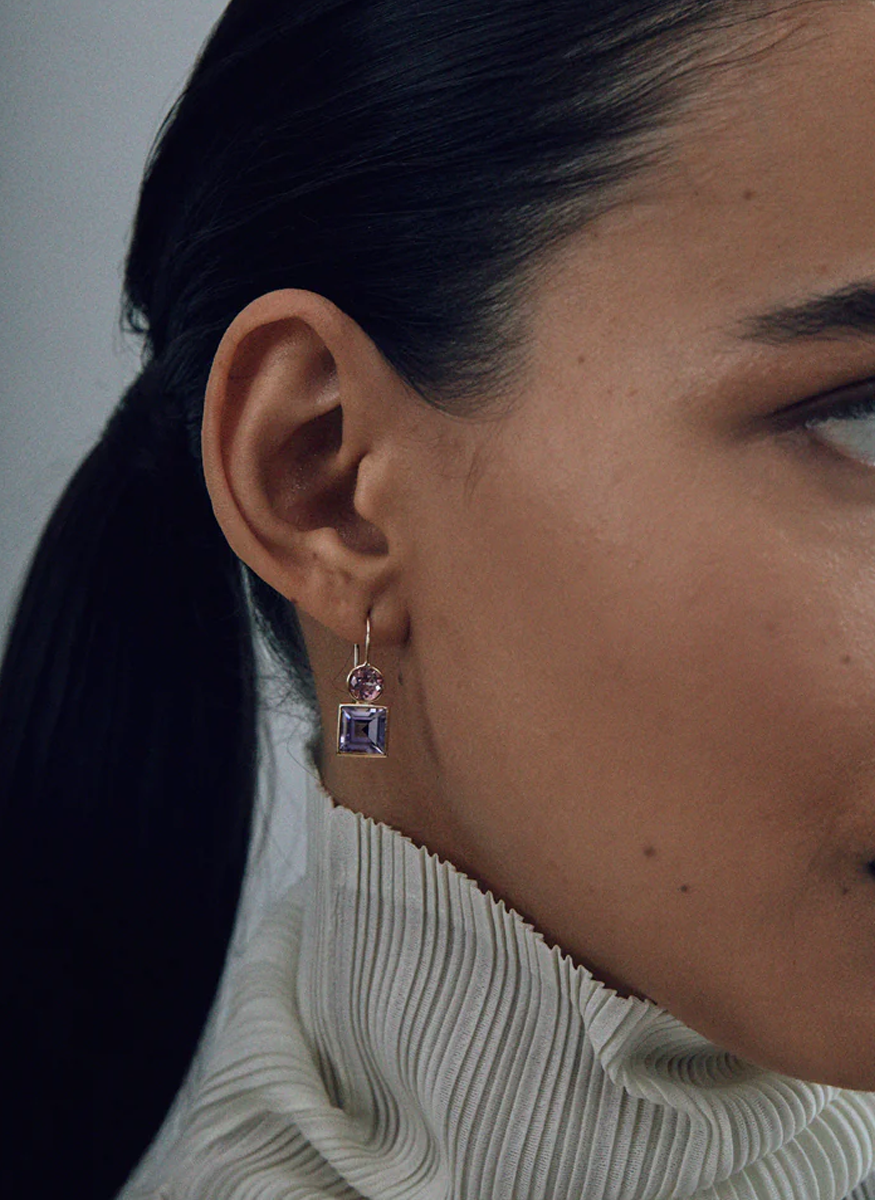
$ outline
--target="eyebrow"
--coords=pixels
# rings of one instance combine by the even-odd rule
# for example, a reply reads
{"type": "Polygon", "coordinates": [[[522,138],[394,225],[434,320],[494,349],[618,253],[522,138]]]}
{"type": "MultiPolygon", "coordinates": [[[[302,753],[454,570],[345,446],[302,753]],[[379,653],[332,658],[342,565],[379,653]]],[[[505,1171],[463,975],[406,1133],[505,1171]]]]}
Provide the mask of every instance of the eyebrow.
{"type": "Polygon", "coordinates": [[[853,283],[829,294],[815,296],[797,304],[783,306],[743,319],[737,332],[742,339],[774,345],[783,345],[810,339],[858,336],[875,337],[875,280],[853,283]]]}

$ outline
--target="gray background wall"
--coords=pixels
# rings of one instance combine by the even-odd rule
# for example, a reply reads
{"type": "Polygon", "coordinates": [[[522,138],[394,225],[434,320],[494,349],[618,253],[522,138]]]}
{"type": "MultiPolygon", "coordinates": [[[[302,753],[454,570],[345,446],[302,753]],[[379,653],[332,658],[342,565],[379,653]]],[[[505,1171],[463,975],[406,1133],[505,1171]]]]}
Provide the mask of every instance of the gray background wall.
{"type": "MultiPolygon", "coordinates": [[[[0,497],[0,640],[4,640],[14,595],[41,530],[66,481],[99,432],[103,422],[138,369],[137,343],[123,341],[117,329],[123,257],[147,154],[162,119],[178,93],[205,38],[224,8],[223,0],[117,0],[113,5],[100,0],[8,0],[0,6],[0,497]]],[[[300,787],[295,747],[280,762],[281,776],[293,791],[300,787]]],[[[291,728],[275,722],[275,737],[284,744],[291,728]]]]}
{"type": "Polygon", "coordinates": [[[224,6],[219,0],[117,0],[36,0],[15,4],[0,5],[0,473],[3,499],[0,508],[0,612],[5,630],[13,594],[43,524],[64,483],[89,446],[139,364],[134,343],[123,343],[117,329],[123,254],[148,149],[163,116],[181,86],[201,44],[224,6]]]}

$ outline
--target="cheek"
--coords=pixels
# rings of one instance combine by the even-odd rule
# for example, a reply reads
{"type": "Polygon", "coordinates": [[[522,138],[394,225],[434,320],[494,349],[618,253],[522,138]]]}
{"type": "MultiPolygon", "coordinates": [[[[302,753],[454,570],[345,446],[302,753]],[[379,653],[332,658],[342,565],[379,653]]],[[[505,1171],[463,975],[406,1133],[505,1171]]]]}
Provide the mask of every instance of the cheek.
{"type": "Polygon", "coordinates": [[[510,464],[481,477],[476,501],[442,506],[443,522],[426,530],[430,553],[416,588],[426,722],[464,855],[490,887],[597,975],[622,981],[738,1055],[806,1078],[835,1076],[836,995],[844,1024],[864,1031],[841,1065],[847,1079],[875,1078],[870,1060],[875,914],[868,860],[875,858],[875,594],[867,573],[872,537],[843,518],[830,529],[811,520],[812,484],[744,456],[675,447],[658,455],[626,432],[621,456],[555,444],[538,464],[510,464]]]}
{"type": "MultiPolygon", "coordinates": [[[[568,855],[641,854],[641,844],[659,837],[667,870],[704,873],[730,887],[740,876],[757,876],[764,909],[811,876],[811,861],[834,873],[831,845],[846,871],[875,841],[875,611],[870,592],[853,586],[856,565],[800,526],[788,531],[775,506],[742,475],[724,474],[672,455],[673,471],[647,470],[647,455],[633,450],[600,474],[558,457],[513,487],[494,475],[452,551],[453,594],[443,596],[446,642],[466,670],[439,725],[478,731],[477,746],[491,746],[489,777],[495,778],[496,761],[509,768],[502,796],[551,793],[568,855]],[[597,809],[581,813],[581,794],[600,798],[597,809]]],[[[460,780],[476,768],[473,752],[460,765],[460,780]]]]}
{"type": "MultiPolygon", "coordinates": [[[[824,541],[823,531],[787,515],[778,496],[748,486],[747,474],[715,471],[688,491],[641,485],[637,501],[596,570],[592,617],[601,694],[611,698],[610,711],[631,714],[626,730],[644,769],[656,769],[660,757],[705,804],[683,816],[694,821],[697,811],[731,842],[734,830],[769,834],[744,852],[746,862],[772,866],[784,850],[791,870],[798,848],[814,851],[832,836],[873,845],[872,798],[875,794],[875,592],[861,586],[861,549],[852,539],[824,541]]],[[[589,586],[577,591],[580,604],[589,604],[589,586]]]]}

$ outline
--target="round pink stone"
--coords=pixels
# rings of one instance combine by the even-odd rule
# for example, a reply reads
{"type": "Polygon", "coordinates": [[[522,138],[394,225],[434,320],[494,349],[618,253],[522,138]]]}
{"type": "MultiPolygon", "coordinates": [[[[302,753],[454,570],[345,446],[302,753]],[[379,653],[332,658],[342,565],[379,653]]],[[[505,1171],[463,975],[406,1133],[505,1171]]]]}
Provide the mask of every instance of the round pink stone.
{"type": "Polygon", "coordinates": [[[351,671],[347,681],[349,690],[352,696],[359,701],[368,702],[375,700],[380,696],[383,690],[384,680],[382,674],[375,668],[367,664],[355,668],[351,671]]]}

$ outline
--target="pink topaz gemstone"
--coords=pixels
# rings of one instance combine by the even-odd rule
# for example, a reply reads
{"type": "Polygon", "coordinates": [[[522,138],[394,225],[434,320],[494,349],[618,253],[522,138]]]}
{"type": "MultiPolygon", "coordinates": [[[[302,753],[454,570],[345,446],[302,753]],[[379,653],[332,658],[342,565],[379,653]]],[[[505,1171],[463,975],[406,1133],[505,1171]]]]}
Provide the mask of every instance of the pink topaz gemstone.
{"type": "Polygon", "coordinates": [[[378,698],[383,690],[384,680],[382,674],[376,669],[368,664],[353,669],[348,678],[348,687],[351,694],[355,699],[364,702],[369,702],[378,698]]]}

